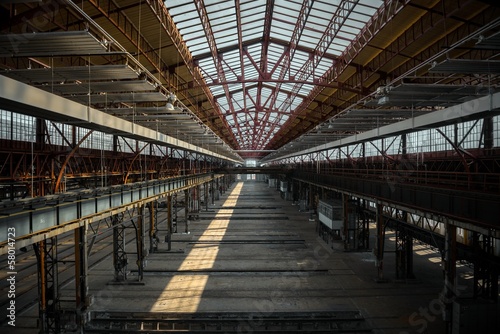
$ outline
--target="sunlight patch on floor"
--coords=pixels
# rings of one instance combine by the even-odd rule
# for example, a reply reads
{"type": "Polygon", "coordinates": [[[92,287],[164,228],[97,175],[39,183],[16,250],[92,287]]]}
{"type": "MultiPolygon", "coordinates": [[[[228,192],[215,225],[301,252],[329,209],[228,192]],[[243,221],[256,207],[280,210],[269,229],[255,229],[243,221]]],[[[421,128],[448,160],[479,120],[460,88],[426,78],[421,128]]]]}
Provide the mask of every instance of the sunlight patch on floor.
{"type": "MultiPolygon", "coordinates": [[[[160,296],[151,309],[152,312],[196,312],[201,301],[209,276],[193,274],[194,275],[174,275],[170,280],[160,296]],[[175,289],[175,296],[171,293],[175,289]]],[[[196,240],[203,243],[195,244],[178,269],[180,271],[205,271],[213,268],[219,251],[219,242],[223,240],[227,229],[229,225],[229,219],[219,219],[219,217],[225,217],[229,216],[233,213],[233,209],[220,209],[203,234],[196,240]]],[[[238,182],[222,206],[233,207],[236,205],[239,195],[243,186],[243,182],[238,182]]]]}

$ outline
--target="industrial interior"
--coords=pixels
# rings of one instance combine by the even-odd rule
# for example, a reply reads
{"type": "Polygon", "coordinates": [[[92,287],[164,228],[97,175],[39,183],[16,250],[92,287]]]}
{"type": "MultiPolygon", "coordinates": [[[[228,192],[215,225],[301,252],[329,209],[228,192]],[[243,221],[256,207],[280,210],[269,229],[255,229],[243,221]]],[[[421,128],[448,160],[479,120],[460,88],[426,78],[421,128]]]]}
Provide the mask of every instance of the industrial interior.
{"type": "Polygon", "coordinates": [[[493,0],[0,0],[0,333],[21,333],[499,333],[500,209],[500,2],[493,0]]]}

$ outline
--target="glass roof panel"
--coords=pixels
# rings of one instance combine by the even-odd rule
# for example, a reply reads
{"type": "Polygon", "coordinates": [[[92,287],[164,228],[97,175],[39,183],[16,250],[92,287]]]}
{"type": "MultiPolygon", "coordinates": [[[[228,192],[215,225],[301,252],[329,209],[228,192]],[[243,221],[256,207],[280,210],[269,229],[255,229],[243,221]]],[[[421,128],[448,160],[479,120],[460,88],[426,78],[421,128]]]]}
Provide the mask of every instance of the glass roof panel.
{"type": "Polygon", "coordinates": [[[241,147],[252,149],[263,149],[272,137],[289,118],[289,113],[297,109],[314,87],[313,79],[320,77],[334,65],[333,57],[340,55],[356,36],[370,18],[382,4],[384,0],[322,0],[310,1],[309,8],[305,8],[304,17],[298,19],[305,2],[300,0],[274,0],[272,10],[267,9],[268,0],[239,0],[240,14],[236,13],[237,8],[233,0],[204,0],[204,4],[215,43],[215,50],[211,50],[201,18],[203,11],[198,12],[195,5],[195,0],[168,0],[165,4],[193,56],[198,59],[198,66],[231,129],[241,147]],[[273,14],[269,21],[269,40],[264,35],[267,12],[273,14]],[[298,42],[288,53],[287,47],[292,42],[298,42]],[[219,73],[216,65],[219,61],[223,74],[219,73]],[[262,74],[260,67],[263,63],[267,65],[262,74]],[[312,64],[314,60],[314,78],[311,70],[312,64]],[[212,59],[213,54],[219,54],[218,59],[212,59]],[[241,50],[246,50],[246,54],[240,54],[241,50]],[[241,41],[237,32],[241,31],[241,41]]]}

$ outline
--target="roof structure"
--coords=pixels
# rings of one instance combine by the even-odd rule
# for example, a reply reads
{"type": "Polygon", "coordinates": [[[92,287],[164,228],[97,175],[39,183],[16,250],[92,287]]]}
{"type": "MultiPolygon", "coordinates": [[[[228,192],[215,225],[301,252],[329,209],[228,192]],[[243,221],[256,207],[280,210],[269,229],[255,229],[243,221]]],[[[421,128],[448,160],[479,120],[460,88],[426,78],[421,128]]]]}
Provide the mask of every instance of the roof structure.
{"type": "Polygon", "coordinates": [[[265,149],[283,126],[304,102],[320,79],[335,63],[341,54],[382,4],[382,0],[342,1],[215,1],[177,1],[165,1],[167,8],[201,72],[217,104],[236,138],[237,149],[243,152],[258,152],[265,149]]]}
{"type": "Polygon", "coordinates": [[[204,0],[78,1],[63,0],[35,2],[13,1],[0,7],[2,16],[17,14],[4,21],[0,36],[0,73],[112,114],[187,140],[210,150],[221,150],[231,157],[261,159],[302,149],[457,104],[471,98],[498,91],[500,7],[495,1],[449,0],[204,0]]]}

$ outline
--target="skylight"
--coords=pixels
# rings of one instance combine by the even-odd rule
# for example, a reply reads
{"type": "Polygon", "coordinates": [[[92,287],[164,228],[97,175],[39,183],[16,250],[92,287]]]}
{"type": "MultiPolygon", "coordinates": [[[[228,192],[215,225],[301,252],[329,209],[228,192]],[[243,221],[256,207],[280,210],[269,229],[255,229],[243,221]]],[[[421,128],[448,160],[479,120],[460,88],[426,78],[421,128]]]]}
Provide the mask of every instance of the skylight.
{"type": "Polygon", "coordinates": [[[169,0],[165,4],[204,76],[205,81],[210,84],[210,89],[240,145],[239,149],[263,150],[284,123],[300,106],[304,99],[315,88],[315,81],[323,76],[382,4],[383,0],[335,0],[311,1],[289,0],[275,0],[272,10],[268,9],[266,0],[241,0],[235,4],[235,0],[206,0],[201,2],[204,8],[197,8],[197,1],[169,0]],[[269,31],[269,39],[265,38],[265,31],[269,31]],[[214,60],[213,53],[219,54],[214,60]]]}

